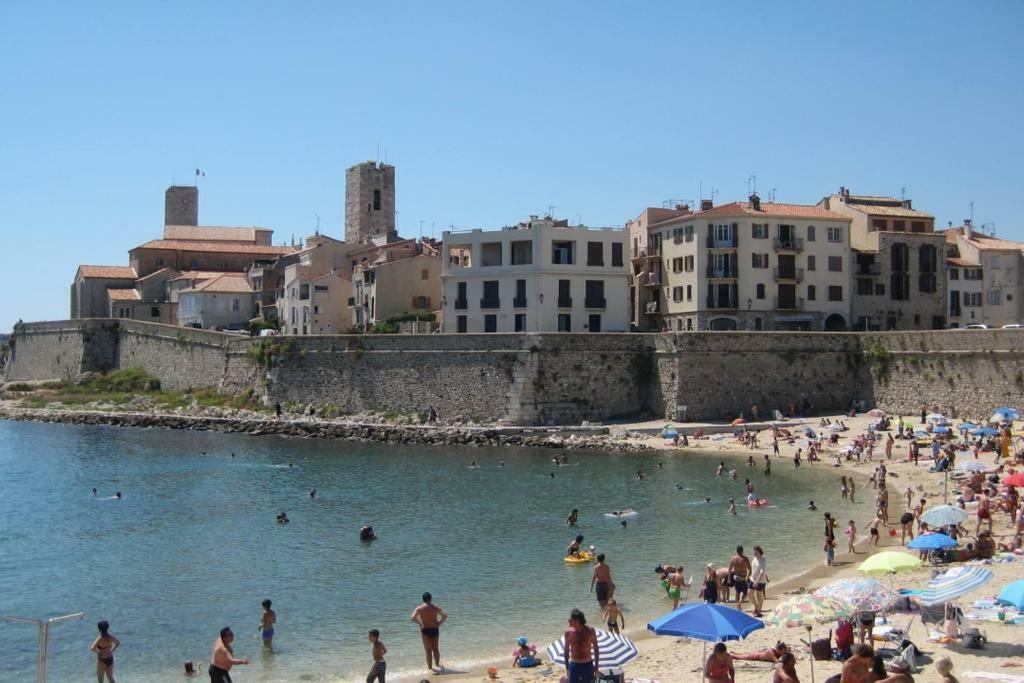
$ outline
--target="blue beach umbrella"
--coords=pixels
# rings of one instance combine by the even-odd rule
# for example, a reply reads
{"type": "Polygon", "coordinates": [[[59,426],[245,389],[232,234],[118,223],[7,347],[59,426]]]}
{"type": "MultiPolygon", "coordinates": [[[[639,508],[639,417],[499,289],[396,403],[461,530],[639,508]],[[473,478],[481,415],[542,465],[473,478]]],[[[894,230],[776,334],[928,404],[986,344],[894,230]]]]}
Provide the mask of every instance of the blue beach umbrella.
{"type": "Polygon", "coordinates": [[[979,566],[968,566],[956,568],[932,580],[924,590],[917,596],[921,605],[932,606],[944,603],[957,598],[978,588],[993,578],[993,573],[989,570],[979,566]]]}
{"type": "Polygon", "coordinates": [[[921,520],[933,528],[960,524],[968,518],[967,512],[957,507],[949,505],[939,505],[926,510],[921,516],[921,520]]]}
{"type": "Polygon", "coordinates": [[[993,416],[994,417],[998,416],[999,420],[1005,420],[1010,421],[1019,419],[1020,413],[1015,409],[1005,406],[994,409],[993,416]]]}
{"type": "Polygon", "coordinates": [[[934,433],[946,433],[950,431],[950,428],[947,426],[940,425],[934,427],[933,430],[934,433]]]}
{"type": "Polygon", "coordinates": [[[763,622],[743,612],[724,605],[701,603],[693,603],[679,608],[649,623],[646,628],[656,634],[694,638],[709,642],[743,639],[753,631],[764,628],[763,622]]]}
{"type": "Polygon", "coordinates": [[[678,435],[678,431],[673,425],[667,424],[661,431],[661,435],[663,438],[670,439],[674,438],[678,435]]]}
{"type": "Polygon", "coordinates": [[[918,536],[909,542],[906,547],[919,550],[935,550],[957,546],[957,542],[947,535],[940,533],[931,533],[918,536]]]}
{"type": "MultiPolygon", "coordinates": [[[[634,643],[627,637],[620,635],[616,635],[600,629],[595,629],[599,649],[601,670],[621,667],[636,658],[638,651],[634,643]]],[[[553,663],[564,663],[565,647],[564,636],[547,647],[546,652],[553,663]]]]}
{"type": "Polygon", "coordinates": [[[1013,606],[1019,610],[1024,609],[1024,579],[1020,579],[1012,582],[1003,588],[997,598],[997,602],[1013,606]]]}
{"type": "Polygon", "coordinates": [[[973,436],[997,436],[1000,432],[996,429],[991,427],[981,427],[970,432],[973,436]]]}
{"type": "Polygon", "coordinates": [[[969,421],[966,421],[956,426],[959,431],[967,431],[971,429],[975,429],[979,426],[969,421]]]}

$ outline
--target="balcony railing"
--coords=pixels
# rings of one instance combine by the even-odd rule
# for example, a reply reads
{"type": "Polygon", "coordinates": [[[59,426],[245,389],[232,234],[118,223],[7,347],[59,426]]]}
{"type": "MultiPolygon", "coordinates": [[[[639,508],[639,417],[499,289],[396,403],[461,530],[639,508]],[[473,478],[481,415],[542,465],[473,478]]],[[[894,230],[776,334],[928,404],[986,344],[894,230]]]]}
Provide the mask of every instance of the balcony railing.
{"type": "Polygon", "coordinates": [[[790,281],[802,282],[804,277],[804,268],[784,268],[776,267],[774,270],[774,279],[777,281],[789,280],[790,281]]]}
{"type": "Polygon", "coordinates": [[[500,298],[482,298],[480,302],[480,309],[496,309],[500,308],[500,298]]]}
{"type": "Polygon", "coordinates": [[[573,302],[572,297],[558,297],[557,304],[558,308],[572,308],[573,302]]]}
{"type": "Polygon", "coordinates": [[[648,314],[654,314],[659,312],[659,307],[660,301],[652,301],[646,303],[645,308],[645,312],[648,314]]]}
{"type": "Polygon", "coordinates": [[[632,250],[632,259],[649,258],[660,258],[661,254],[660,244],[658,245],[654,245],[632,250]]]}
{"type": "Polygon", "coordinates": [[[585,299],[585,308],[600,309],[606,308],[606,299],[604,298],[589,297],[585,299]]]}
{"type": "Polygon", "coordinates": [[[527,308],[527,300],[525,296],[521,297],[518,296],[513,298],[513,308],[527,308]]]}
{"type": "Polygon", "coordinates": [[[778,310],[802,310],[804,305],[804,298],[776,297],[774,301],[774,307],[778,310]]]}
{"type": "Polygon", "coordinates": [[[456,299],[454,303],[454,308],[457,310],[463,310],[467,309],[468,305],[468,301],[465,299],[456,299]]]}
{"type": "Polygon", "coordinates": [[[801,238],[775,238],[773,242],[773,247],[775,251],[792,251],[799,252],[803,250],[804,246],[804,240],[801,238]]]}
{"type": "Polygon", "coordinates": [[[706,247],[710,249],[713,248],[738,248],[738,234],[734,232],[730,239],[718,239],[710,234],[706,239],[706,247]]]}
{"type": "Polygon", "coordinates": [[[738,309],[737,299],[730,297],[724,297],[720,299],[715,299],[709,297],[707,301],[707,307],[710,309],[738,309]]]}
{"type": "Polygon", "coordinates": [[[709,265],[706,270],[706,274],[708,278],[738,278],[738,269],[734,267],[723,269],[716,269],[713,265],[709,265]]]}
{"type": "Polygon", "coordinates": [[[951,306],[949,311],[949,315],[955,317],[959,317],[962,313],[962,309],[958,306],[951,306]]]}
{"type": "Polygon", "coordinates": [[[855,275],[874,276],[879,276],[881,273],[881,264],[877,263],[873,263],[859,266],[858,267],[855,275]]]}

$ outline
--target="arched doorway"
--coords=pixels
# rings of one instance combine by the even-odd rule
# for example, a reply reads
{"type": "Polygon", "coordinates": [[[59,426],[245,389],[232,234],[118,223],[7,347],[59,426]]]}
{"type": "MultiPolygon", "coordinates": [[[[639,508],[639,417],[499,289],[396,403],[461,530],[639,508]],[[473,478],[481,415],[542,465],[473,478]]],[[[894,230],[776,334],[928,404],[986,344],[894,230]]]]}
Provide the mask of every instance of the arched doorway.
{"type": "Polygon", "coordinates": [[[735,319],[721,317],[723,318],[716,318],[711,320],[709,324],[709,329],[713,331],[733,331],[737,330],[737,323],[735,319]]]}
{"type": "Polygon", "coordinates": [[[844,317],[839,314],[831,314],[825,319],[824,326],[824,331],[847,331],[847,325],[844,317]]]}

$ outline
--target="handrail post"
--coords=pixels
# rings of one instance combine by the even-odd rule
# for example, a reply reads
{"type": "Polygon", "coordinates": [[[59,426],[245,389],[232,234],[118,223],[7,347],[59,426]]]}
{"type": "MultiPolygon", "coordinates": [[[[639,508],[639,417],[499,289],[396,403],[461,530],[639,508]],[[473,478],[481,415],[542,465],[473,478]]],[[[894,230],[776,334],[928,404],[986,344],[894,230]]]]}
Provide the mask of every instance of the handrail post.
{"type": "Polygon", "coordinates": [[[73,620],[82,620],[86,613],[76,613],[57,617],[45,620],[8,615],[4,615],[3,619],[9,623],[25,623],[37,625],[37,638],[38,648],[37,652],[36,683],[47,683],[48,673],[48,649],[50,637],[50,629],[51,625],[73,620]]]}

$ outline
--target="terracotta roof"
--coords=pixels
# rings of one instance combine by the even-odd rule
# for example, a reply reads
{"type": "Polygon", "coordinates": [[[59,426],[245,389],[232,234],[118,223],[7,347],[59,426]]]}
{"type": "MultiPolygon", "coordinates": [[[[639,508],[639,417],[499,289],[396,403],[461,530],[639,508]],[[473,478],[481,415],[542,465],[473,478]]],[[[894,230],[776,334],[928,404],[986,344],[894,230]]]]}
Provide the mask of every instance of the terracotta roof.
{"type": "Polygon", "coordinates": [[[411,243],[415,243],[415,239],[410,238],[408,239],[403,239],[379,245],[372,245],[362,249],[351,252],[348,254],[351,256],[377,250],[389,250],[401,246],[405,246],[411,243]]]}
{"type": "Polygon", "coordinates": [[[172,279],[174,280],[172,281],[197,279],[202,280],[208,280],[225,274],[238,275],[239,273],[222,271],[184,271],[178,276],[172,279]]]}
{"type": "Polygon", "coordinates": [[[247,280],[244,276],[236,274],[223,274],[219,276],[201,283],[191,289],[182,290],[181,293],[192,292],[229,293],[252,293],[252,290],[247,280]]]}
{"type": "Polygon", "coordinates": [[[137,274],[134,268],[127,266],[111,266],[79,265],[79,272],[83,277],[102,278],[112,278],[135,279],[137,274]]]}
{"type": "Polygon", "coordinates": [[[952,228],[944,231],[947,237],[947,241],[955,242],[958,235],[979,249],[1004,250],[1020,250],[1024,249],[1024,243],[1003,239],[982,233],[974,229],[969,239],[964,236],[960,228],[952,228]]]}
{"type": "Polygon", "coordinates": [[[107,290],[108,298],[113,301],[140,300],[141,297],[138,291],[134,289],[129,289],[111,288],[107,290]]]}
{"type": "Polygon", "coordinates": [[[947,260],[947,264],[952,266],[959,267],[980,267],[979,263],[972,262],[966,259],[958,257],[948,257],[947,260]]]}
{"type": "Polygon", "coordinates": [[[651,226],[672,223],[699,221],[706,218],[743,216],[748,217],[808,218],[849,222],[850,218],[814,205],[791,204],[766,202],[761,201],[759,211],[755,211],[749,202],[733,202],[702,211],[650,224],[651,226]]]}
{"type": "MultiPolygon", "coordinates": [[[[175,269],[169,267],[165,267],[147,275],[137,279],[138,283],[152,278],[156,278],[159,276],[165,276],[169,275],[168,270],[171,273],[178,273],[175,269]]],[[[171,277],[166,279],[172,279],[171,277]]]]}
{"type": "Polygon", "coordinates": [[[133,249],[132,251],[140,249],[172,250],[181,251],[204,252],[238,253],[268,255],[281,255],[295,252],[295,247],[287,246],[242,244],[226,242],[197,241],[170,239],[152,240],[133,249]]]}
{"type": "Polygon", "coordinates": [[[311,278],[311,280],[320,280],[325,279],[331,277],[336,277],[340,278],[344,280],[352,280],[349,276],[341,272],[337,271],[335,272],[331,272],[316,276],[311,278]]]}
{"type": "Polygon", "coordinates": [[[850,205],[855,209],[869,215],[873,215],[900,218],[900,217],[909,218],[934,219],[932,215],[925,212],[900,207],[869,205],[850,205]]]}

